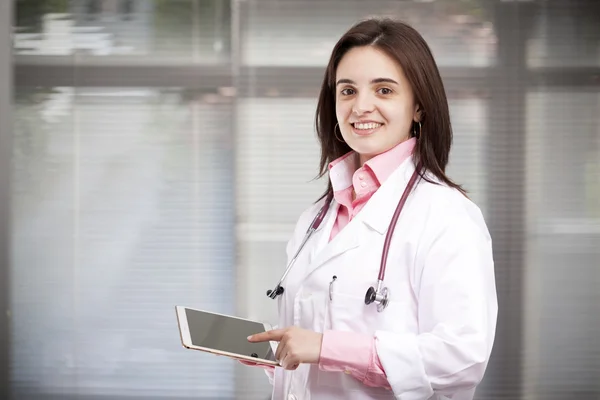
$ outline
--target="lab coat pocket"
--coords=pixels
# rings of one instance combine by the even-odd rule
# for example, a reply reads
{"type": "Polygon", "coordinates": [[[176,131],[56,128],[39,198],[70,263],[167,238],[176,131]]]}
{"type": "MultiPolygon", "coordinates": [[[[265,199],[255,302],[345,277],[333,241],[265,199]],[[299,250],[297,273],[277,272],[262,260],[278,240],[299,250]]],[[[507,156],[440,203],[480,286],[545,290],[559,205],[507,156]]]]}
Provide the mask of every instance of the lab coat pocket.
{"type": "Polygon", "coordinates": [[[331,329],[327,316],[329,312],[329,305],[324,295],[320,293],[314,293],[304,292],[295,297],[294,304],[294,325],[304,329],[308,329],[317,332],[323,332],[328,329],[331,329]]]}
{"type": "Polygon", "coordinates": [[[360,296],[343,292],[335,292],[332,296],[330,307],[330,323],[333,330],[337,330],[368,334],[372,335],[378,330],[387,330],[397,332],[404,332],[409,324],[407,317],[407,308],[405,304],[397,301],[390,300],[387,307],[383,311],[379,312],[375,303],[367,305],[364,300],[364,296],[360,296]]]}

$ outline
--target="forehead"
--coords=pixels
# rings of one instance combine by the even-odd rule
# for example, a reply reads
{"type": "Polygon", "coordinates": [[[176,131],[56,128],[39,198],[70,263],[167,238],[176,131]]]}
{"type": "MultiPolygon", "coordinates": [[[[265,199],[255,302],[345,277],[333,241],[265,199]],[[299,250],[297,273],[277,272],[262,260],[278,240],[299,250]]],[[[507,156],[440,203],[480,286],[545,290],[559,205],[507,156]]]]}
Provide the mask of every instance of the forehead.
{"type": "Polygon", "coordinates": [[[373,46],[354,47],[346,53],[341,60],[336,71],[336,81],[339,79],[350,79],[358,83],[362,81],[367,82],[373,79],[382,77],[394,79],[400,81],[404,75],[401,66],[396,61],[381,50],[373,46]]]}

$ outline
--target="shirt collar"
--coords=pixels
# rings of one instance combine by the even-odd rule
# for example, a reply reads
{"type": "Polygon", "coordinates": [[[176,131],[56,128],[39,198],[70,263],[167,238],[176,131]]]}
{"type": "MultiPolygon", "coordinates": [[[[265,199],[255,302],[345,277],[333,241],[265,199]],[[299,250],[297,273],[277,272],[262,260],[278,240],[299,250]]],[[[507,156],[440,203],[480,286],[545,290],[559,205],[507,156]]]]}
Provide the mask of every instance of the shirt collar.
{"type": "MultiPolygon", "coordinates": [[[[416,138],[410,138],[389,150],[374,157],[365,163],[365,168],[372,170],[380,186],[384,183],[387,179],[412,153],[416,144],[416,138]]],[[[356,152],[352,151],[329,163],[329,176],[334,191],[344,190],[352,185],[352,181],[353,175],[358,168],[358,156],[356,152]]]]}

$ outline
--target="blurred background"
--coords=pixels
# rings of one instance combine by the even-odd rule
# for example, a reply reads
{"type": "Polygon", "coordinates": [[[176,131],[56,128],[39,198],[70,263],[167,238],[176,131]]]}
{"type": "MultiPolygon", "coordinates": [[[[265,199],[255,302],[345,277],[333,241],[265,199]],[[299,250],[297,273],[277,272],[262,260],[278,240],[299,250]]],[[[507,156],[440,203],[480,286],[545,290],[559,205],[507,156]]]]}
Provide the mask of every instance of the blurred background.
{"type": "Polygon", "coordinates": [[[182,305],[275,322],[275,303],[265,296],[285,267],[285,246],[298,216],[323,191],[325,180],[315,180],[319,155],[314,129],[316,99],[328,57],[336,41],[354,22],[369,16],[393,16],[413,24],[428,41],[440,66],[449,97],[455,137],[448,174],[464,185],[483,211],[493,236],[500,309],[496,344],[486,377],[477,392],[477,399],[600,400],[600,0],[578,0],[0,0],[0,233],[0,306],[7,311],[0,324],[0,399],[268,399],[271,388],[262,370],[245,367],[231,360],[182,349],[173,306],[182,305]]]}

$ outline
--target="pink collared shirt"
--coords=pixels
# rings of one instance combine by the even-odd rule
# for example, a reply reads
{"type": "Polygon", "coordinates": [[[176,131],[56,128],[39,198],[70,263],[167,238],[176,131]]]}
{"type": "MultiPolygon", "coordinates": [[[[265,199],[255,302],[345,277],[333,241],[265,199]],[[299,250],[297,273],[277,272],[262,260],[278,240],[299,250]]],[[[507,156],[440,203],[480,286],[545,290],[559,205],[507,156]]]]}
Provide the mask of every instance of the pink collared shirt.
{"type": "MultiPolygon", "coordinates": [[[[412,154],[416,141],[412,138],[379,155],[367,161],[363,166],[358,168],[357,153],[351,152],[333,161],[329,166],[329,174],[334,192],[334,198],[340,205],[337,217],[330,236],[330,241],[356,216],[372,196],[394,171],[403,162],[412,154]],[[353,190],[356,195],[353,200],[353,190]]],[[[367,386],[390,388],[387,378],[376,351],[374,337],[360,333],[337,331],[324,331],[319,363],[319,368],[326,371],[336,371],[348,373],[367,386]]]]}

